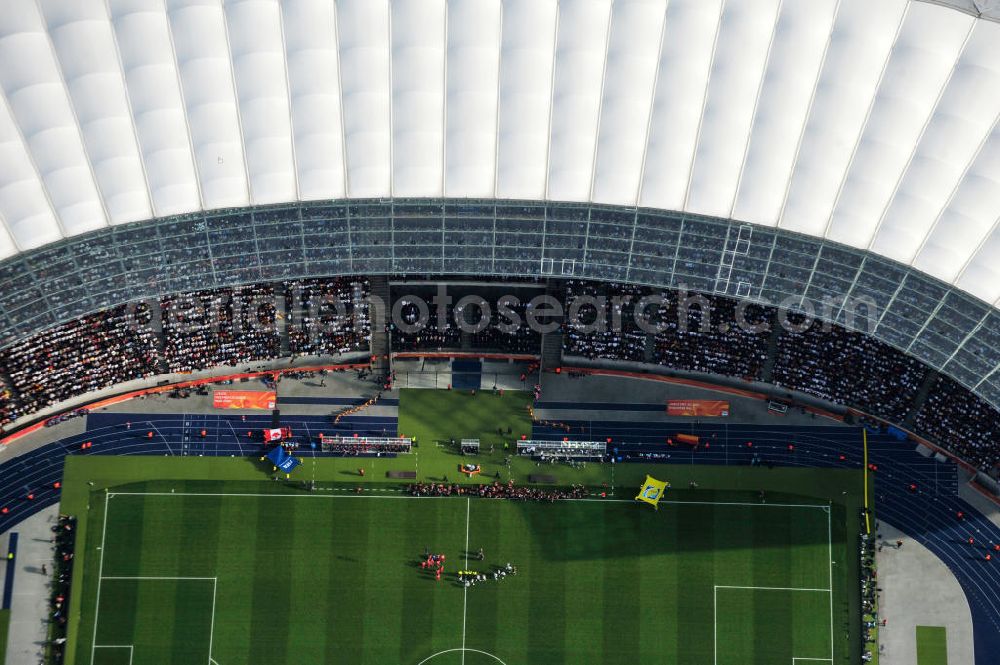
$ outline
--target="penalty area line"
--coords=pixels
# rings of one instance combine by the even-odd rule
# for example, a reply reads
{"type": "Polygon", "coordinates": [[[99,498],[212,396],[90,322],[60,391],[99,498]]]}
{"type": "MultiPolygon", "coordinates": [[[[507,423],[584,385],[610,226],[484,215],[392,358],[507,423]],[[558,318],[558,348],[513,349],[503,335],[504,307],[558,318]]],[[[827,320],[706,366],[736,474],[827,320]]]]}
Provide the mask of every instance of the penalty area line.
{"type": "MultiPolygon", "coordinates": [[[[107,581],[213,581],[212,613],[210,623],[210,629],[208,665],[219,665],[212,657],[212,652],[214,641],[214,628],[216,609],[218,577],[168,576],[101,576],[98,582],[107,581]]],[[[132,645],[98,645],[94,643],[91,650],[98,648],[128,648],[132,649],[132,645]]],[[[130,650],[130,664],[133,654],[130,650]]],[[[97,623],[95,616],[95,636],[97,623]]]]}
{"type": "Polygon", "coordinates": [[[137,581],[177,580],[186,581],[192,580],[199,581],[217,580],[217,577],[196,577],[174,576],[102,576],[102,580],[137,581]]]}
{"type": "Polygon", "coordinates": [[[133,661],[134,651],[134,645],[94,645],[95,649],[99,648],[108,649],[129,649],[129,665],[132,665],[133,661]]]}
{"type": "Polygon", "coordinates": [[[758,590],[792,591],[815,592],[830,592],[830,589],[822,588],[810,588],[788,587],[749,586],[723,585],[715,585],[715,589],[735,589],[758,590]]]}
{"type": "Polygon", "coordinates": [[[214,628],[216,607],[217,591],[217,578],[213,578],[213,591],[212,612],[210,628],[210,633],[208,661],[208,665],[218,665],[212,656],[212,653],[214,641],[214,628]]]}
{"type": "Polygon", "coordinates": [[[103,518],[101,541],[100,548],[101,552],[99,565],[97,590],[95,604],[93,634],[92,633],[91,665],[93,665],[96,657],[97,639],[97,632],[99,616],[101,592],[101,588],[103,579],[103,573],[104,551],[106,540],[107,521],[109,509],[109,502],[110,496],[106,489],[105,491],[105,508],[103,518]]]}
{"type": "MultiPolygon", "coordinates": [[[[829,594],[832,603],[833,590],[829,588],[776,587],[727,585],[713,585],[713,665],[718,665],[718,593],[720,589],[743,590],[753,590],[824,593],[829,594]]],[[[792,657],[792,665],[796,665],[798,661],[833,662],[834,658],[792,657]]],[[[831,628],[832,626],[832,614],[831,616],[831,628]]],[[[833,647],[831,642],[831,652],[833,647]]]]}

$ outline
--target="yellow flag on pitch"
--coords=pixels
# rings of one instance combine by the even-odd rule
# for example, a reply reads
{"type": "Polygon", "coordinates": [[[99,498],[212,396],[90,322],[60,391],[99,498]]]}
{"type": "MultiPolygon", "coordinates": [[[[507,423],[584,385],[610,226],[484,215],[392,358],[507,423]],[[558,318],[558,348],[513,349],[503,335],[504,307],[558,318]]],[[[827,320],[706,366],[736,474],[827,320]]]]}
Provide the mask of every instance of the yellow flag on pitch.
{"type": "Polygon", "coordinates": [[[655,479],[651,476],[647,475],[646,479],[641,488],[636,500],[647,503],[658,509],[658,503],[670,486],[668,482],[655,479]]]}

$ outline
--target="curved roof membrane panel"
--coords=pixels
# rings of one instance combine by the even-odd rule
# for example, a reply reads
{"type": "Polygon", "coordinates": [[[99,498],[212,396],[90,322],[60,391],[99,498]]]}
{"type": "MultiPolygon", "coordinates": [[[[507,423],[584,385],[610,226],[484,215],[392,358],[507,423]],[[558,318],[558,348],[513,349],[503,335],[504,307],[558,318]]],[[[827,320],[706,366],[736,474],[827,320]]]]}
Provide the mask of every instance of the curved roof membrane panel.
{"type": "Polygon", "coordinates": [[[0,258],[117,224],[211,210],[299,201],[396,197],[514,199],[636,206],[740,220],[832,240],[912,265],[993,305],[1000,297],[995,265],[1000,197],[1000,65],[995,53],[1000,34],[1000,2],[992,0],[739,0],[146,0],[9,0],[0,13],[0,258]]]}

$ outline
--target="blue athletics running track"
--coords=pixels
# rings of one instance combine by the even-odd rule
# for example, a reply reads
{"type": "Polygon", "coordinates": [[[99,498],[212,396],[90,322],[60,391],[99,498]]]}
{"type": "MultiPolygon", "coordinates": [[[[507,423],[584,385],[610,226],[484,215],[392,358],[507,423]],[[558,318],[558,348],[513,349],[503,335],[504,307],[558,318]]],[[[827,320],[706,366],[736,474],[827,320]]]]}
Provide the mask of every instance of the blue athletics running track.
{"type": "MultiPolygon", "coordinates": [[[[261,428],[270,427],[271,415],[140,414],[98,413],[87,415],[86,432],[62,439],[0,464],[0,508],[6,508],[7,513],[0,513],[0,532],[6,531],[21,521],[41,510],[59,502],[59,490],[54,485],[62,479],[65,456],[72,455],[258,456],[262,451],[261,428]],[[151,439],[146,436],[151,431],[155,434],[151,439]],[[94,446],[82,448],[88,441],[94,446]]],[[[327,435],[392,436],[397,435],[397,419],[393,417],[347,416],[334,426],[329,416],[282,416],[281,425],[291,427],[300,444],[297,456],[330,456],[306,444],[321,432],[327,435]]]]}

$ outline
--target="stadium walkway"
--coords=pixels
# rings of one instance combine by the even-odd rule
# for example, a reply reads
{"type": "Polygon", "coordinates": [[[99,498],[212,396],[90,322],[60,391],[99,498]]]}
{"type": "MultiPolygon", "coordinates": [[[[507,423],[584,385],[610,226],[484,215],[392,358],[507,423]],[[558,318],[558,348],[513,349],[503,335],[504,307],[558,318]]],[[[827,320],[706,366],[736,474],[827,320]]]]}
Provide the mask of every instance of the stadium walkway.
{"type": "MultiPolygon", "coordinates": [[[[50,541],[52,536],[51,527],[56,521],[58,509],[54,506],[41,511],[18,524],[15,530],[19,535],[16,565],[17,569],[14,575],[11,620],[9,628],[6,661],[6,665],[27,665],[41,662],[46,639],[49,592],[49,577],[40,573],[44,563],[51,574],[53,553],[50,541]]],[[[6,553],[9,532],[0,537],[0,548],[6,553]]]]}
{"type": "Polygon", "coordinates": [[[946,627],[948,650],[948,665],[973,665],[974,661],[971,611],[961,587],[939,559],[925,547],[883,521],[879,526],[879,531],[886,544],[877,555],[879,587],[883,589],[880,608],[883,616],[888,617],[888,623],[879,633],[881,652],[879,658],[880,665],[913,665],[917,663],[916,644],[916,625],[946,627]],[[894,544],[898,539],[903,541],[903,546],[896,550],[894,544]]]}

